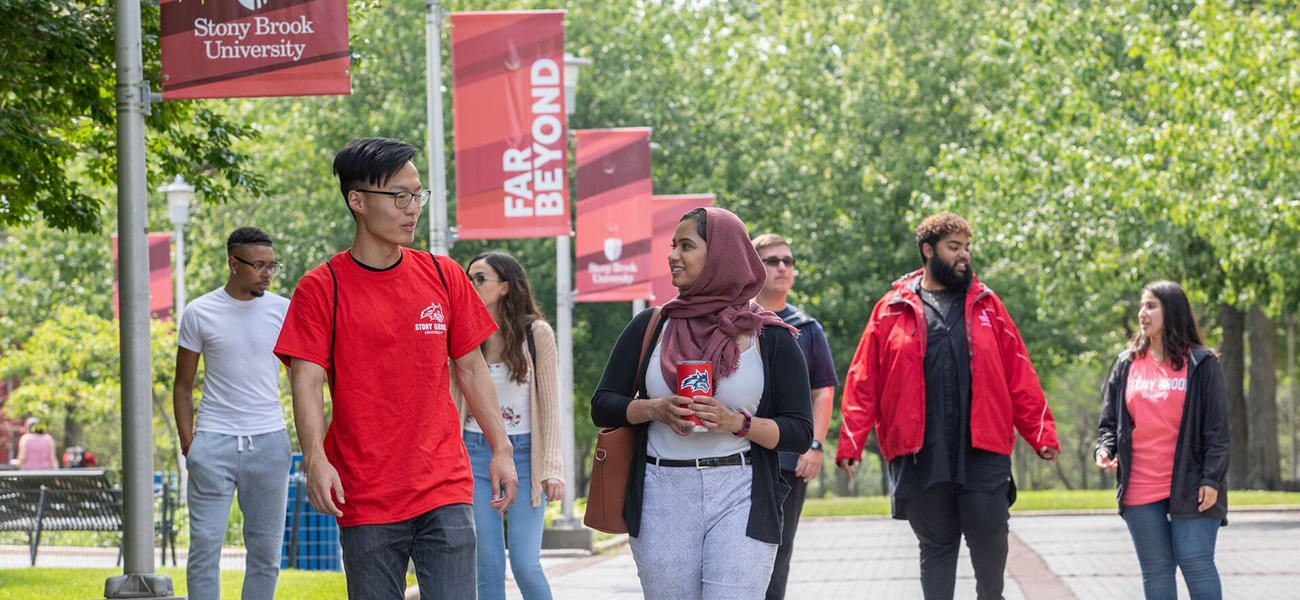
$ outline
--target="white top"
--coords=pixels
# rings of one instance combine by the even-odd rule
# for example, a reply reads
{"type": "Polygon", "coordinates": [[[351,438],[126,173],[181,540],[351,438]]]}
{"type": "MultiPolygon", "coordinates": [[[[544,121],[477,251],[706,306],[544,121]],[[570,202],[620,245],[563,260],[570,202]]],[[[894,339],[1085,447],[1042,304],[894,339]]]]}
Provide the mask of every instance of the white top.
{"type": "MultiPolygon", "coordinates": [[[[531,421],[530,410],[531,390],[529,382],[530,372],[523,385],[516,383],[510,379],[508,367],[503,363],[489,364],[489,371],[496,390],[507,435],[527,434],[531,433],[531,421]]],[[[472,414],[465,423],[465,429],[477,433],[484,433],[472,414]]]]}
{"type": "MultiPolygon", "coordinates": [[[[694,459],[726,456],[751,449],[751,441],[725,432],[693,432],[684,437],[674,433],[670,427],[658,421],[650,421],[647,452],[649,456],[664,459],[694,459]]],[[[727,377],[716,381],[714,398],[733,411],[743,411],[752,415],[756,413],[763,393],[765,378],[757,337],[755,337],[751,347],[741,354],[739,369],[727,377]]],[[[666,381],[659,366],[661,347],[659,343],[651,356],[646,381],[647,391],[652,398],[659,398],[676,393],[677,389],[666,381]]]]}
{"type": "Polygon", "coordinates": [[[280,362],[273,353],[289,304],[289,299],[271,293],[246,301],[236,300],[222,287],[191,301],[184,310],[179,328],[178,346],[203,355],[204,369],[202,394],[199,401],[196,430],[232,435],[255,435],[282,430],[286,427],[279,399],[280,362]]]}

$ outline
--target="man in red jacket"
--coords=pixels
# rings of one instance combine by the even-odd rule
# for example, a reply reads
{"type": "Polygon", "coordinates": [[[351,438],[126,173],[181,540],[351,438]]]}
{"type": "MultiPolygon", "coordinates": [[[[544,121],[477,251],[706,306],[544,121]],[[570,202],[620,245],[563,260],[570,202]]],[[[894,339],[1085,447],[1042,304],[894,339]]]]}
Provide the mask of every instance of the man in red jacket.
{"type": "Polygon", "coordinates": [[[875,307],[850,366],[842,402],[843,420],[835,462],[852,477],[860,461],[866,436],[875,426],[882,454],[889,464],[893,518],[909,521],[919,541],[922,586],[926,600],[953,598],[958,554],[963,534],[968,541],[980,600],[1001,599],[1006,558],[1009,510],[1015,496],[1010,457],[1017,429],[1043,460],[1055,460],[1059,452],[1054,422],[1021,336],[998,297],[974,277],[970,263],[971,228],[962,218],[942,212],[925,219],[915,233],[923,268],[899,279],[875,307]]]}

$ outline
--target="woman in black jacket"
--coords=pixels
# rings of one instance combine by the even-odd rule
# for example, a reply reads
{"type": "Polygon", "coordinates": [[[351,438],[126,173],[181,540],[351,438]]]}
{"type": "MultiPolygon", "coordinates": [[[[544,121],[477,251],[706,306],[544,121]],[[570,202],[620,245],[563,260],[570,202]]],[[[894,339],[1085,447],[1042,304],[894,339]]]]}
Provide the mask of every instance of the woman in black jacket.
{"type": "Polygon", "coordinates": [[[592,401],[592,419],[600,427],[636,427],[639,447],[631,468],[623,514],[631,536],[630,544],[647,600],[720,600],[724,598],[762,598],[767,589],[781,533],[783,499],[790,488],[781,480],[777,452],[803,453],[810,447],[812,436],[810,392],[806,366],[793,329],[753,302],[767,275],[740,219],[726,210],[711,208],[691,210],[679,223],[668,260],[679,295],[658,313],[652,309],[638,314],[620,335],[592,401]],[[677,396],[676,363],[697,360],[713,363],[712,395],[677,396]],[[653,320],[655,329],[643,363],[637,363],[644,337],[653,320]],[[693,431],[690,416],[698,417],[706,431],[693,431]],[[636,381],[639,366],[645,376],[636,381]]]}
{"type": "Polygon", "coordinates": [[[1214,555],[1218,527],[1226,523],[1229,432],[1224,378],[1215,353],[1204,346],[1202,335],[1183,289],[1174,282],[1158,281],[1144,287],[1139,312],[1140,330],[1116,363],[1103,388],[1096,461],[1102,469],[1117,470],[1119,512],[1128,525],[1140,563],[1146,600],[1177,600],[1175,569],[1181,569],[1192,599],[1219,600],[1222,596],[1214,555]]]}

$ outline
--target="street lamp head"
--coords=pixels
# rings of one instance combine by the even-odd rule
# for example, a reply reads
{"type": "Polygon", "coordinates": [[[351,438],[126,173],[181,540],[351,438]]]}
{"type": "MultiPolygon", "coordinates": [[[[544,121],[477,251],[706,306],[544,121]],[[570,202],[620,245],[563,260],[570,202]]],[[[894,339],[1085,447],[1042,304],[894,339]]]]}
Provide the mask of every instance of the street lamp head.
{"type": "Polygon", "coordinates": [[[170,184],[160,187],[157,191],[166,195],[170,212],[170,221],[175,225],[184,225],[189,219],[189,207],[194,194],[195,188],[185,182],[183,176],[176,175],[175,180],[170,184]]]}
{"type": "Polygon", "coordinates": [[[564,52],[564,76],[565,98],[565,109],[566,115],[572,115],[576,110],[576,98],[577,82],[580,70],[592,64],[591,60],[574,56],[572,53],[564,52]]]}

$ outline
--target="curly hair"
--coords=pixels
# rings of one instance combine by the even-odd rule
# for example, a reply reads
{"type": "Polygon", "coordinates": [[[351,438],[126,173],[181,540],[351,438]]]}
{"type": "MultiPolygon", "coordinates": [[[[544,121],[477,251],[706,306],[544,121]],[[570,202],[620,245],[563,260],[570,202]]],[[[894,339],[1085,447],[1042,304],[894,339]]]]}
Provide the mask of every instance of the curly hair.
{"type": "Polygon", "coordinates": [[[969,237],[973,235],[972,229],[964,219],[954,214],[946,212],[941,212],[925,218],[916,230],[916,239],[918,251],[922,264],[927,262],[922,248],[927,244],[936,247],[939,241],[946,237],[955,233],[964,234],[969,237]]]}
{"type": "Polygon", "coordinates": [[[260,229],[255,227],[242,227],[233,231],[229,236],[227,242],[228,255],[236,246],[245,245],[250,245],[273,246],[273,242],[267,233],[260,229]]]}

